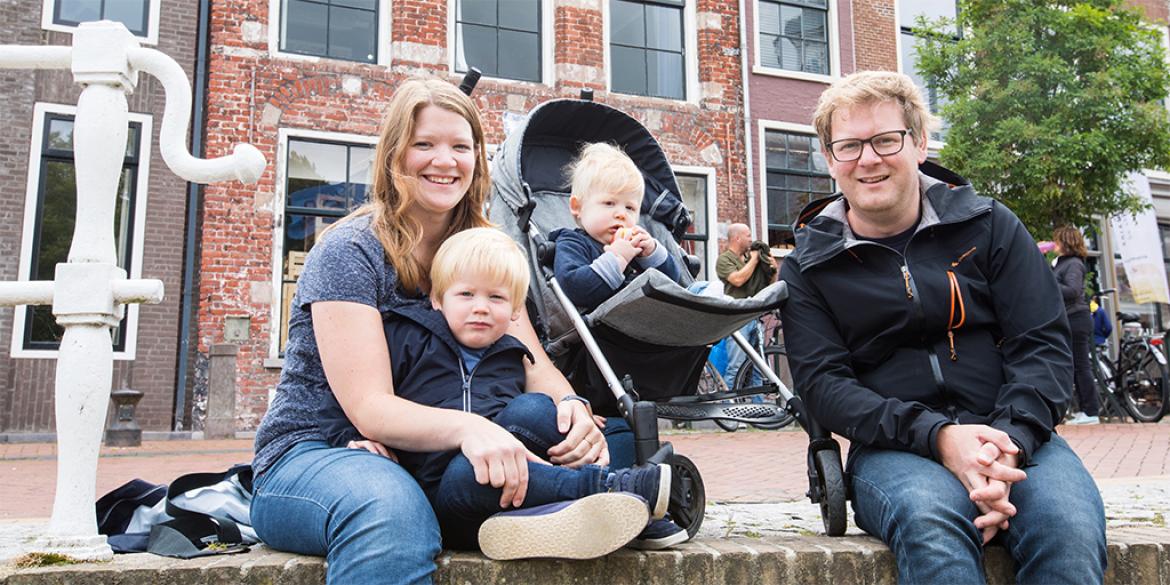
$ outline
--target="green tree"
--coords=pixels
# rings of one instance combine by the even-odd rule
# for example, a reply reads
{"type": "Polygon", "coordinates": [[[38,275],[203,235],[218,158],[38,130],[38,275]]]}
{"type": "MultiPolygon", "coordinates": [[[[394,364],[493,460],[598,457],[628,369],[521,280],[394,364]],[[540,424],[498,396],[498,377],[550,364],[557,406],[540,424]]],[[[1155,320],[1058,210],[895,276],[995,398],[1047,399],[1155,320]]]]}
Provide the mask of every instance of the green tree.
{"type": "Polygon", "coordinates": [[[1161,40],[1164,31],[1144,22],[1141,15],[1116,0],[1055,1],[1047,0],[960,0],[957,26],[962,36],[954,38],[955,22],[918,20],[923,33],[918,52],[920,73],[948,99],[940,114],[950,123],[945,146],[940,153],[943,164],[967,177],[980,191],[1009,205],[1037,237],[1048,238],[1054,225],[1091,225],[1093,215],[1141,210],[1140,200],[1121,191],[1126,172],[1170,166],[1170,125],[1165,100],[1170,81],[1161,40]]]}

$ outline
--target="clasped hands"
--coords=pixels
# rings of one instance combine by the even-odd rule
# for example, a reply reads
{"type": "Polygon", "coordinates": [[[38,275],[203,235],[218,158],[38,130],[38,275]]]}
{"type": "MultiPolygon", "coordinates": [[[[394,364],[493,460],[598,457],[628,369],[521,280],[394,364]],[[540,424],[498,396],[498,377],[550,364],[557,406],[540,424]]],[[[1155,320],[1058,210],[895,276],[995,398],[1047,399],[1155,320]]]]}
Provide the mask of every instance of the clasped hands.
{"type": "Polygon", "coordinates": [[[937,448],[943,465],[960,480],[981,513],[974,521],[975,526],[982,532],[984,545],[1000,531],[1008,529],[1010,518],[1016,514],[1016,508],[1009,500],[1011,483],[1026,480],[1026,473],[1017,467],[1019,450],[1006,433],[985,425],[956,425],[942,426],[937,435],[937,448]]]}
{"type": "Polygon", "coordinates": [[[653,253],[657,245],[657,241],[641,226],[635,226],[618,230],[610,244],[606,245],[603,249],[608,252],[612,252],[622,258],[628,263],[636,257],[646,257],[653,253]]]}

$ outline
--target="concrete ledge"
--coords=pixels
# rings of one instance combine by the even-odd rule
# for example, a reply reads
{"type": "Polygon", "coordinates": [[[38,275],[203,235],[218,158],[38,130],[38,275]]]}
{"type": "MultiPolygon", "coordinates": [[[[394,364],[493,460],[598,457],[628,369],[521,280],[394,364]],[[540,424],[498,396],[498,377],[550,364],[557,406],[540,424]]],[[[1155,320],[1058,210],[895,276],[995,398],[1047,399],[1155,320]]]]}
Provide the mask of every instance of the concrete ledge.
{"type": "MultiPolygon", "coordinates": [[[[671,551],[645,552],[622,550],[603,559],[591,561],[538,560],[494,563],[475,553],[445,553],[440,557],[436,583],[453,585],[476,584],[612,584],[616,585],[701,584],[783,584],[834,583],[866,585],[897,582],[892,553],[875,539],[866,537],[785,536],[758,538],[699,539],[671,551]]],[[[0,566],[0,585],[201,585],[254,584],[321,585],[324,581],[323,559],[277,552],[258,545],[251,553],[182,561],[144,554],[117,556],[113,562],[18,570],[0,566]]],[[[1104,582],[1112,584],[1170,585],[1170,528],[1126,528],[1109,531],[1109,568],[1104,582]]],[[[1014,563],[1003,548],[990,548],[986,560],[988,582],[994,584],[1014,583],[1014,563]]]]}

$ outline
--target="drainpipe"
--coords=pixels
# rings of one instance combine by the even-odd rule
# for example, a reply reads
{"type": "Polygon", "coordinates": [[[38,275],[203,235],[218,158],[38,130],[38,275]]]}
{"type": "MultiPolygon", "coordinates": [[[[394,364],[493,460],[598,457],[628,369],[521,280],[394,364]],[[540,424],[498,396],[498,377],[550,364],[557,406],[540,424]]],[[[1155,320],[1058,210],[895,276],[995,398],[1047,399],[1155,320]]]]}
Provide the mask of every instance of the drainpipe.
{"type": "MultiPolygon", "coordinates": [[[[175,396],[175,405],[172,428],[177,431],[182,429],[184,422],[186,396],[188,381],[188,368],[192,313],[195,304],[194,277],[198,244],[197,233],[201,203],[202,185],[189,181],[187,188],[187,216],[185,224],[186,239],[184,249],[183,279],[181,297],[181,319],[179,329],[179,342],[175,396]]],[[[210,39],[209,29],[211,0],[199,0],[197,39],[197,51],[194,78],[193,112],[190,151],[197,159],[204,156],[204,137],[210,39]]]]}
{"type": "Polygon", "coordinates": [[[751,115],[749,81],[749,67],[748,52],[746,4],[745,0],[739,0],[740,30],[740,48],[743,107],[747,184],[747,194],[749,221],[750,228],[753,240],[758,239],[757,234],[755,180],[753,169],[754,142],[752,138],[751,125],[751,115]]]}

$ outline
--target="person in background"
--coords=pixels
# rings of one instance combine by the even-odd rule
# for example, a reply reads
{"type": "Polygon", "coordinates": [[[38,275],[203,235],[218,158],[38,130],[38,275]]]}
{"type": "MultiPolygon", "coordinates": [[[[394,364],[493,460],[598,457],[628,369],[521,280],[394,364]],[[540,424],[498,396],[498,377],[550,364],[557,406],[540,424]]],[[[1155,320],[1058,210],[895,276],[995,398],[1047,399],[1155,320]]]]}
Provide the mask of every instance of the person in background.
{"type": "MultiPolygon", "coordinates": [[[[753,296],[775,281],[777,266],[765,244],[753,246],[749,227],[741,223],[734,223],[728,226],[727,237],[727,248],[719,256],[716,263],[716,274],[724,284],[724,293],[732,298],[741,299],[753,296]]],[[[747,356],[736,342],[728,341],[727,346],[728,360],[724,378],[728,388],[733,388],[739,369],[745,363],[747,356]]],[[[759,350],[762,339],[762,329],[759,320],[752,320],[739,331],[751,345],[759,350]]],[[[760,385],[759,372],[754,372],[752,385],[760,385]]]]}
{"type": "Polygon", "coordinates": [[[1095,345],[1099,347],[1106,346],[1110,340],[1113,330],[1112,322],[1102,306],[1095,300],[1090,302],[1090,309],[1093,321],[1093,336],[1095,345]]]}
{"type": "Polygon", "coordinates": [[[1073,425],[1098,424],[1100,407],[1092,372],[1091,347],[1094,326],[1085,294],[1085,281],[1086,271],[1084,259],[1088,256],[1084,240],[1079,230],[1072,226],[1063,226],[1054,230],[1053,237],[1057,257],[1053,268],[1060,290],[1070,327],[1073,361],[1074,385],[1081,412],[1076,413],[1065,423],[1073,425]]]}

